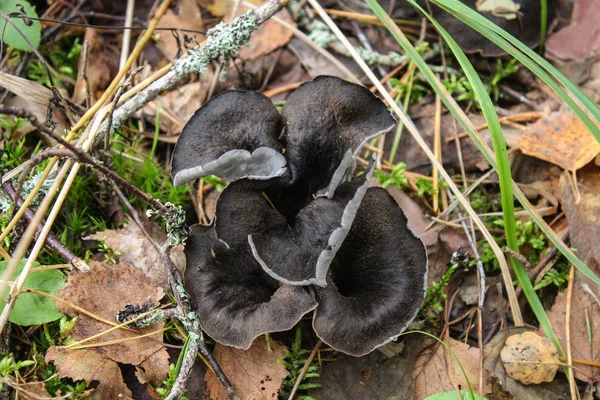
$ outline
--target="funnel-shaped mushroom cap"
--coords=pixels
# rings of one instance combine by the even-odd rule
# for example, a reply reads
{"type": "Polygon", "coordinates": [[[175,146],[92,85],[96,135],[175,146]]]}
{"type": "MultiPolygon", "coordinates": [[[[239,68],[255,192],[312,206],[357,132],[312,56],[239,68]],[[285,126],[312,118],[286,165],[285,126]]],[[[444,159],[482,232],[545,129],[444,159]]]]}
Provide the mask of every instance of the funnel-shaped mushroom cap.
{"type": "Polygon", "coordinates": [[[408,228],[406,217],[388,192],[380,188],[369,188],[359,209],[351,230],[329,269],[328,286],[324,288],[316,287],[315,292],[319,305],[314,315],[313,326],[318,336],[332,348],[354,356],[361,356],[386,343],[404,330],[415,318],[424,300],[426,284],[427,258],[423,242],[408,228]]]}
{"type": "Polygon", "coordinates": [[[234,180],[246,177],[253,179],[267,179],[283,175],[286,171],[286,161],[281,152],[281,146],[276,138],[282,133],[283,125],[281,117],[270,100],[262,94],[255,92],[231,91],[214,97],[199,109],[185,126],[177,143],[172,160],[172,173],[175,187],[203,176],[216,175],[227,180],[234,180]]]}
{"type": "Polygon", "coordinates": [[[292,177],[292,183],[301,184],[307,188],[307,192],[314,194],[328,185],[348,150],[354,155],[365,142],[391,130],[395,126],[396,121],[381,100],[364,87],[331,76],[319,76],[311,82],[304,83],[290,95],[282,111],[286,126],[286,132],[283,140],[292,177]]]}
{"type": "Polygon", "coordinates": [[[328,269],[350,230],[359,207],[367,190],[374,166],[372,162],[369,170],[352,182],[343,183],[336,188],[334,195],[330,198],[324,196],[316,198],[300,211],[297,215],[291,230],[285,222],[266,230],[261,234],[249,234],[248,239],[254,256],[266,272],[274,278],[286,284],[295,285],[313,285],[326,286],[326,277],[328,269]]]}
{"type": "Polygon", "coordinates": [[[249,348],[255,338],[265,333],[289,330],[299,321],[302,316],[316,307],[315,299],[304,288],[283,285],[268,276],[249,253],[240,248],[228,248],[214,236],[212,227],[194,225],[186,245],[187,268],[185,278],[186,288],[196,307],[201,326],[212,338],[223,344],[245,349],[249,348]]]}

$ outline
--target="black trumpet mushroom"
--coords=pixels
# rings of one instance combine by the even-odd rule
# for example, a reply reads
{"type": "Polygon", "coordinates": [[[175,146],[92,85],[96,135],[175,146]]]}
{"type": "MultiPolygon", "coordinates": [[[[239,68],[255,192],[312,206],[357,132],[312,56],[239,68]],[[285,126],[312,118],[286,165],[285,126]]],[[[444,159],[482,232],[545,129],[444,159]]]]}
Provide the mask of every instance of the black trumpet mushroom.
{"type": "Polygon", "coordinates": [[[187,269],[185,275],[185,285],[197,311],[202,329],[221,344],[247,349],[257,336],[270,332],[289,330],[306,314],[313,310],[313,326],[317,335],[332,348],[354,356],[363,356],[401,333],[415,317],[424,299],[427,273],[427,258],[423,243],[408,227],[406,217],[393,198],[382,188],[368,188],[373,166],[355,177],[356,155],[363,143],[391,130],[395,125],[394,119],[381,100],[365,88],[334,77],[322,76],[302,85],[290,95],[280,115],[268,98],[256,92],[230,91],[214,97],[195,113],[182,132],[173,154],[172,171],[175,186],[208,175],[216,175],[230,181],[217,199],[215,220],[211,226],[194,225],[186,243],[187,269]]]}

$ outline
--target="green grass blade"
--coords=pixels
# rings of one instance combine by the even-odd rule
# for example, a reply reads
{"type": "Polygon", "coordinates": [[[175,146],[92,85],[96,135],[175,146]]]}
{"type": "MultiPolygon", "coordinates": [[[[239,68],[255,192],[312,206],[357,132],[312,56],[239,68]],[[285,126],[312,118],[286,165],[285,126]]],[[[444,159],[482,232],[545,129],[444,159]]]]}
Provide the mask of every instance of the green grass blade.
{"type": "MultiPolygon", "coordinates": [[[[498,172],[498,166],[487,145],[473,129],[463,112],[452,103],[448,102],[444,88],[417,52],[410,43],[404,43],[401,37],[397,35],[394,29],[399,29],[394,25],[386,25],[392,34],[410,57],[416,64],[426,79],[438,93],[445,93],[440,97],[448,109],[453,115],[462,127],[469,135],[473,142],[493,168],[498,172]]],[[[521,191],[516,183],[513,182],[513,189],[517,199],[548,238],[557,248],[575,267],[593,282],[600,285],[600,278],[593,273],[571,250],[554,231],[548,225],[535,210],[521,191]]],[[[379,6],[371,0],[367,0],[368,5],[375,4],[372,8],[376,14],[374,6],[379,6]]],[[[559,86],[552,80],[553,86],[561,90],[559,86]]],[[[536,70],[540,68],[534,62],[532,65],[536,70]]],[[[388,15],[384,13],[380,18],[384,19],[388,15]]],[[[557,70],[557,74],[562,75],[557,70]]]]}
{"type": "Polygon", "coordinates": [[[543,50],[544,48],[547,30],[547,0],[540,0],[540,7],[541,5],[540,12],[540,44],[539,48],[540,54],[543,54],[543,50]]]}
{"type": "MultiPolygon", "coordinates": [[[[509,160],[501,126],[489,94],[479,76],[458,44],[436,20],[413,0],[407,0],[414,6],[424,15],[425,15],[436,28],[454,54],[471,85],[480,104],[491,135],[497,163],[497,170],[499,178],[505,233],[508,247],[518,253],[519,249],[516,234],[516,222],[514,214],[514,201],[509,160]]],[[[512,263],[515,274],[532,309],[542,328],[561,354],[562,350],[560,342],[554,332],[550,321],[540,300],[537,295],[524,267],[519,261],[513,258],[512,263]]]]}
{"type": "Polygon", "coordinates": [[[571,82],[567,78],[548,62],[511,35],[467,6],[456,0],[431,0],[436,4],[477,31],[503,49],[529,69],[554,91],[582,121],[600,143],[600,130],[596,124],[600,122],[600,109],[581,89],[571,82]],[[558,85],[556,81],[563,85],[584,107],[585,111],[558,85]],[[586,113],[590,113],[596,121],[595,124],[586,113]]]}

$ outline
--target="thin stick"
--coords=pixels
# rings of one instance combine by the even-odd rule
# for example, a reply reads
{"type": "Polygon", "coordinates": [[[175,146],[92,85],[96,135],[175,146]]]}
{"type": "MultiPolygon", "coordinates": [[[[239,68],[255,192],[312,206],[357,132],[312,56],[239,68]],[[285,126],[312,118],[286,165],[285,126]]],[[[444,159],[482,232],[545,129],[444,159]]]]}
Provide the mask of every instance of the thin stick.
{"type": "MultiPolygon", "coordinates": [[[[122,69],[127,61],[131,39],[131,29],[125,29],[123,35],[123,39],[120,56],[119,69],[122,69]]],[[[135,0],[127,0],[127,5],[124,26],[124,28],[128,28],[132,26],[133,15],[135,7],[135,0]]]]}
{"type": "MultiPolygon", "coordinates": [[[[53,250],[57,252],[60,256],[80,271],[85,272],[89,271],[89,266],[80,258],[78,257],[69,249],[51,232],[50,232],[46,240],[46,244],[53,250]]],[[[21,206],[23,202],[22,196],[18,196],[15,190],[10,182],[6,182],[3,186],[4,190],[15,204],[17,206],[21,206]]],[[[34,217],[33,211],[28,208],[25,212],[25,218],[31,223],[34,217]]],[[[37,230],[38,234],[41,232],[42,228],[39,224],[37,230]]]]}
{"type": "MultiPolygon", "coordinates": [[[[572,366],[573,361],[572,359],[571,338],[570,327],[572,298],[574,281],[574,273],[575,269],[572,264],[569,273],[569,281],[567,291],[566,307],[565,324],[565,337],[566,345],[567,365],[572,366]]],[[[574,371],[572,367],[569,367],[570,368],[568,376],[571,398],[573,400],[577,400],[577,390],[575,382],[574,371]]]]}
{"type": "Polygon", "coordinates": [[[293,388],[288,399],[289,400],[293,400],[294,396],[296,393],[302,380],[306,374],[310,366],[322,343],[320,339],[313,349],[297,378],[293,388]]]}
{"type": "MultiPolygon", "coordinates": [[[[436,94],[435,99],[434,131],[434,155],[441,164],[441,101],[440,96],[436,94]]],[[[436,192],[433,197],[433,208],[434,212],[438,213],[439,209],[439,199],[440,195],[439,186],[439,173],[438,168],[434,166],[432,171],[433,183],[433,187],[436,192]]]]}

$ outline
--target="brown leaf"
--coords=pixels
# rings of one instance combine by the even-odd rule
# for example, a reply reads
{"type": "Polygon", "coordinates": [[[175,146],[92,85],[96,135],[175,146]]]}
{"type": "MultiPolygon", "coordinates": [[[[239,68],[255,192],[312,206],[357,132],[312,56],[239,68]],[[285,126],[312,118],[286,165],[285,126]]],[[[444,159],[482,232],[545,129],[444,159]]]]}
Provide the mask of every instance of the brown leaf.
{"type": "Polygon", "coordinates": [[[414,391],[412,371],[416,357],[424,348],[431,344],[431,340],[415,335],[404,336],[403,342],[404,346],[402,353],[396,356],[389,358],[377,351],[372,352],[365,356],[360,358],[343,355],[338,356],[336,360],[325,364],[318,382],[323,386],[318,389],[309,391],[309,395],[319,399],[336,400],[404,400],[411,398],[414,391]]]}
{"type": "Polygon", "coordinates": [[[46,386],[45,382],[37,381],[34,380],[23,383],[13,388],[18,394],[18,399],[23,400],[37,400],[45,398],[51,398],[45,387],[46,386]]]}
{"type": "Polygon", "coordinates": [[[555,348],[548,338],[541,336],[534,332],[527,331],[521,334],[516,334],[511,336],[507,339],[504,347],[501,351],[501,358],[506,370],[508,376],[526,385],[533,384],[538,384],[544,382],[551,382],[554,378],[560,362],[558,354],[555,348]]]}
{"type": "MultiPolygon", "coordinates": [[[[162,28],[171,28],[175,27],[181,29],[186,29],[203,32],[205,30],[200,9],[195,0],[181,0],[179,3],[179,8],[177,13],[170,9],[160,20],[157,27],[162,28]]],[[[177,38],[169,31],[161,31],[160,37],[157,43],[157,46],[169,61],[173,61],[177,54],[178,48],[177,38]]],[[[204,36],[199,34],[195,34],[190,32],[179,32],[179,39],[180,47],[184,52],[183,39],[183,33],[189,37],[195,35],[197,40],[200,42],[204,36]]]]}
{"type": "Polygon", "coordinates": [[[68,350],[55,346],[51,346],[48,350],[45,357],[46,362],[54,362],[61,377],[68,377],[74,380],[84,380],[89,383],[93,381],[98,381],[99,385],[98,390],[102,398],[111,399],[117,399],[123,396],[130,398],[132,394],[125,384],[119,367],[117,363],[104,357],[93,349],[68,350]]]}
{"type": "Polygon", "coordinates": [[[165,351],[159,350],[135,367],[136,371],[135,373],[138,379],[142,383],[148,383],[154,387],[162,386],[164,380],[170,364],[169,359],[169,354],[165,351]]]}
{"type": "Polygon", "coordinates": [[[167,93],[150,103],[143,109],[150,114],[156,115],[157,111],[157,105],[161,104],[160,119],[160,124],[161,130],[167,131],[167,135],[173,135],[181,132],[185,124],[204,103],[214,76],[213,70],[210,65],[205,72],[200,75],[200,80],[195,82],[190,83],[167,93]]]}
{"type": "MultiPolygon", "coordinates": [[[[139,305],[148,302],[157,304],[164,294],[163,290],[157,287],[139,270],[127,263],[122,262],[117,265],[106,265],[99,263],[90,263],[90,272],[86,273],[72,272],[60,293],[61,298],[110,321],[115,321],[115,315],[128,304],[139,305]]],[[[139,365],[158,351],[166,352],[162,344],[162,332],[147,337],[94,348],[104,357],[125,364],[139,365]]],[[[73,339],[78,341],[107,330],[110,326],[85,315],[75,311],[69,307],[59,303],[58,307],[60,311],[71,316],[78,316],[78,320],[71,332],[73,339]]],[[[119,340],[127,339],[157,330],[162,328],[163,323],[158,323],[149,327],[141,329],[137,333],[120,329],[101,336],[100,341],[119,340]]]]}
{"type": "MultiPolygon", "coordinates": [[[[247,350],[236,349],[216,343],[214,354],[217,361],[221,366],[225,374],[229,379],[238,396],[243,399],[268,400],[276,399],[281,383],[288,374],[287,369],[275,360],[284,358],[283,352],[287,348],[271,340],[272,353],[268,351],[265,337],[261,336],[255,340],[252,346],[247,350]]],[[[205,378],[211,400],[227,400],[227,394],[213,372],[207,371],[205,378]]]]}
{"type": "Polygon", "coordinates": [[[596,157],[600,152],[600,145],[581,121],[570,111],[557,111],[528,126],[526,131],[518,142],[523,153],[548,161],[570,171],[574,171],[583,167],[596,157]]]}
{"type": "Polygon", "coordinates": [[[562,29],[549,37],[546,43],[546,50],[554,57],[563,60],[573,60],[580,63],[591,57],[594,57],[600,48],[600,30],[597,29],[597,24],[600,17],[600,9],[596,0],[576,0],[570,25],[562,29]]]}
{"type": "MultiPolygon", "coordinates": [[[[439,345],[435,353],[432,355],[432,349],[427,349],[419,356],[415,362],[413,372],[413,376],[415,380],[415,388],[414,399],[416,400],[425,398],[436,393],[455,390],[456,386],[466,391],[468,386],[464,376],[457,362],[448,350],[443,346],[439,345]]],[[[450,338],[445,341],[456,355],[465,370],[474,391],[482,396],[491,393],[492,389],[488,372],[483,370],[483,393],[478,393],[479,383],[479,350],[476,348],[450,338]]]]}
{"type": "Polygon", "coordinates": [[[139,228],[136,223],[130,220],[123,228],[116,230],[112,230],[108,229],[104,231],[95,233],[84,238],[86,240],[94,240],[101,241],[105,240],[105,244],[112,249],[120,252],[119,260],[128,263],[141,270],[152,283],[162,288],[165,292],[170,291],[170,287],[165,267],[161,261],[159,253],[142,232],[139,228]]]}
{"type": "MultiPolygon", "coordinates": [[[[596,362],[600,362],[600,312],[597,305],[584,290],[582,286],[575,284],[573,288],[573,299],[571,304],[570,317],[570,330],[571,338],[570,342],[572,357],[578,359],[583,359],[596,362]],[[591,331],[591,341],[588,335],[587,321],[591,331]]],[[[566,303],[567,292],[565,291],[559,293],[551,310],[548,314],[549,319],[564,349],[566,349],[566,334],[565,327],[566,303]]],[[[576,378],[588,383],[595,383],[600,377],[600,368],[583,365],[578,365],[574,372],[576,378]]]]}
{"type": "Polygon", "coordinates": [[[542,383],[538,385],[526,385],[514,380],[508,376],[500,358],[501,351],[508,337],[512,335],[522,333],[529,330],[526,328],[510,328],[500,332],[489,342],[484,346],[484,368],[489,371],[491,376],[497,379],[502,387],[513,395],[515,399],[522,400],[563,400],[569,396],[569,385],[563,375],[558,375],[551,383],[542,383]]]}
{"type": "Polygon", "coordinates": [[[583,169],[578,175],[578,189],[580,197],[579,201],[577,201],[572,178],[571,175],[566,172],[562,174],[560,181],[562,205],[570,227],[571,245],[577,249],[577,256],[589,267],[596,273],[600,272],[600,248],[597,243],[600,243],[600,175],[597,167],[583,169]]]}
{"type": "MultiPolygon", "coordinates": [[[[101,96],[103,91],[107,88],[118,71],[119,65],[119,48],[107,44],[106,39],[95,29],[86,27],[84,39],[88,44],[88,55],[86,69],[87,80],[89,85],[90,96],[92,104],[101,96]]],[[[86,98],[86,83],[79,72],[71,100],[77,104],[83,104],[86,98]]],[[[84,57],[84,53],[82,50],[79,60],[78,73],[83,65],[84,57]]]]}

